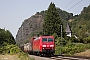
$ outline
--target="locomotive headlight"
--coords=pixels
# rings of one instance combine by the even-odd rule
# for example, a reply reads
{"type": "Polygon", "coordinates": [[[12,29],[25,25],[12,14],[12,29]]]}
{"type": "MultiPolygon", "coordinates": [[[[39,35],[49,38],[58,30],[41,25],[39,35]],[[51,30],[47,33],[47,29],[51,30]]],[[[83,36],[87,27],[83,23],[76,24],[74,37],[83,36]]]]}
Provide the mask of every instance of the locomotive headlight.
{"type": "Polygon", "coordinates": [[[50,45],[50,47],[54,47],[54,45],[50,45]]]}
{"type": "Polygon", "coordinates": [[[43,47],[46,47],[46,45],[43,45],[43,47]]]}

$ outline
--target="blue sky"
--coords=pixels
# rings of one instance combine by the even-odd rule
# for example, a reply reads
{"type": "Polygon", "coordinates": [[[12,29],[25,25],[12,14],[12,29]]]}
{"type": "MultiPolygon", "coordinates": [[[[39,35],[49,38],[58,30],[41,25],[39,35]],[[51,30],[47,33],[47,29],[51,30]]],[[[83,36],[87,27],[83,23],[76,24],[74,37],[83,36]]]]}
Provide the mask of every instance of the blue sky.
{"type": "Polygon", "coordinates": [[[80,0],[36,0],[38,1],[34,0],[0,0],[0,28],[5,28],[9,30],[10,30],[10,31],[13,35],[15,37],[19,28],[24,20],[27,19],[33,15],[37,12],[39,12],[43,10],[46,10],[48,7],[50,3],[50,2],[54,2],[56,6],[57,7],[58,7],[63,10],[67,11],[74,14],[74,15],[79,14],[80,14],[80,13],[83,9],[83,7],[86,7],[90,5],[90,0],[81,0],[83,1],[80,0]],[[80,1],[81,1],[79,4],[72,8],[71,10],[70,8],[79,2],[80,1]],[[69,9],[70,9],[70,10],[67,10],[69,9]]]}

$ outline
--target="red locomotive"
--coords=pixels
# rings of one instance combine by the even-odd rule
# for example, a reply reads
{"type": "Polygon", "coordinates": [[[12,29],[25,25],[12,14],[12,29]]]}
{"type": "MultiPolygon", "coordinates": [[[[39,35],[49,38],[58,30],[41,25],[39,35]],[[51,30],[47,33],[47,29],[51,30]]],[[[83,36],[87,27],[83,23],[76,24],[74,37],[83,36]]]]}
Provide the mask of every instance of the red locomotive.
{"type": "Polygon", "coordinates": [[[44,55],[53,55],[55,51],[55,44],[54,37],[52,36],[39,36],[41,37],[33,38],[31,39],[31,43],[24,44],[24,51],[35,54],[44,55]]]}

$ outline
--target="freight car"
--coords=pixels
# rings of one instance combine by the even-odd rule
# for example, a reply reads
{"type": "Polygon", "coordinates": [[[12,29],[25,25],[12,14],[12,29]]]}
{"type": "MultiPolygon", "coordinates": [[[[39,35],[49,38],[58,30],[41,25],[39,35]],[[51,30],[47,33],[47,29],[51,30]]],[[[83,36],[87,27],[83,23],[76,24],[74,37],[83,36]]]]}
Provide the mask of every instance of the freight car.
{"type": "Polygon", "coordinates": [[[24,52],[29,52],[27,53],[32,52],[32,48],[31,43],[27,43],[25,44],[24,45],[24,52]]]}
{"type": "Polygon", "coordinates": [[[30,40],[32,42],[25,44],[24,45],[24,51],[30,53],[42,55],[50,55],[50,56],[54,54],[55,52],[55,44],[54,37],[52,36],[39,36],[41,37],[33,38],[30,40]]]}

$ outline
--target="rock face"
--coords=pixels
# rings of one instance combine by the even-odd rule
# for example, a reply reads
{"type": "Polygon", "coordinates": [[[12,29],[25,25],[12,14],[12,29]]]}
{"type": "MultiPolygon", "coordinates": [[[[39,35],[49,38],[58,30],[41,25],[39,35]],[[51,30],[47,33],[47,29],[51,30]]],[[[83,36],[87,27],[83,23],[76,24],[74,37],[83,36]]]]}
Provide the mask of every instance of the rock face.
{"type": "Polygon", "coordinates": [[[22,44],[28,42],[29,42],[30,38],[37,35],[38,33],[39,35],[42,30],[43,19],[42,15],[41,15],[37,13],[38,14],[36,14],[25,20],[24,21],[18,31],[16,36],[16,40],[17,44],[22,44]]]}

